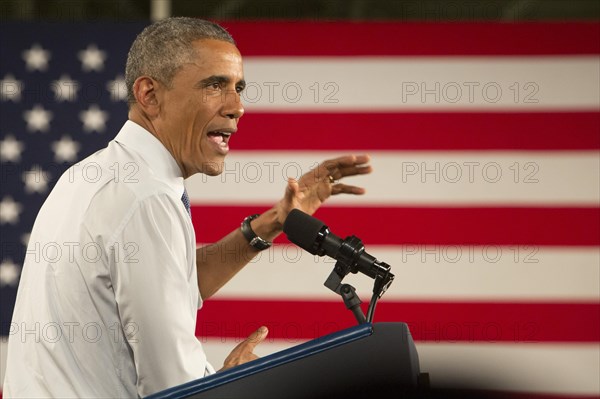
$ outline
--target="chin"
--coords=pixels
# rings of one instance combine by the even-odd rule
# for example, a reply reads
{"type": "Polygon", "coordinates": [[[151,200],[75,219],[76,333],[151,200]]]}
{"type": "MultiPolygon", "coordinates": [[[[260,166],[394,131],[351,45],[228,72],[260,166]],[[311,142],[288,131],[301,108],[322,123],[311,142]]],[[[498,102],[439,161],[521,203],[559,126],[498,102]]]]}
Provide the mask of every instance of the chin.
{"type": "Polygon", "coordinates": [[[224,161],[221,161],[217,162],[207,162],[203,163],[200,169],[200,172],[205,174],[209,176],[217,176],[221,174],[223,172],[224,168],[224,161]]]}

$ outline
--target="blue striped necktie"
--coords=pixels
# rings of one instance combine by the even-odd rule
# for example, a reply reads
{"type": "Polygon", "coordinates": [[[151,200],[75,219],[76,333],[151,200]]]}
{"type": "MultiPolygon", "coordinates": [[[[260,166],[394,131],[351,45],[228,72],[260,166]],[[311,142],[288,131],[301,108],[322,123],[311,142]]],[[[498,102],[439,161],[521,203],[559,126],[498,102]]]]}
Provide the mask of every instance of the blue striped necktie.
{"type": "Polygon", "coordinates": [[[182,196],[181,199],[190,217],[191,217],[191,213],[190,202],[188,194],[186,189],[184,187],[184,191],[182,196]]]}

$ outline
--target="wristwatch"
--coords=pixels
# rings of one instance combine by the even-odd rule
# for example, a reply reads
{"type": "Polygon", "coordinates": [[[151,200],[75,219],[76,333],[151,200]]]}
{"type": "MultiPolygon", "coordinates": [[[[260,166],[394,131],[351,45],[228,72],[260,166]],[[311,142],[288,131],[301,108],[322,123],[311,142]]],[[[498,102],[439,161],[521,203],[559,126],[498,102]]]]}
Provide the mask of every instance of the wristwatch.
{"type": "Polygon", "coordinates": [[[251,227],[250,222],[255,219],[259,216],[259,214],[255,214],[249,216],[245,218],[241,224],[241,231],[244,236],[248,241],[250,246],[258,250],[264,250],[272,246],[272,242],[265,240],[260,237],[253,231],[251,227]]]}

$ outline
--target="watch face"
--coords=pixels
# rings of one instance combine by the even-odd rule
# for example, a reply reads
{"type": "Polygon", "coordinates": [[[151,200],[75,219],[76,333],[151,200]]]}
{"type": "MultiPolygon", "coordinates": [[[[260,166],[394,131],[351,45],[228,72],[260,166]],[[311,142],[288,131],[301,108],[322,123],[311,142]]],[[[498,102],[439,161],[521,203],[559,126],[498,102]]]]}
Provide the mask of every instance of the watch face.
{"type": "Polygon", "coordinates": [[[271,247],[271,243],[257,236],[250,241],[250,245],[255,248],[261,250],[271,247]]]}
{"type": "Polygon", "coordinates": [[[250,221],[254,219],[259,216],[258,214],[256,215],[252,215],[245,218],[243,222],[241,227],[243,235],[249,241],[249,245],[256,249],[261,250],[266,249],[270,247],[272,243],[261,238],[254,233],[250,225],[250,221]]]}

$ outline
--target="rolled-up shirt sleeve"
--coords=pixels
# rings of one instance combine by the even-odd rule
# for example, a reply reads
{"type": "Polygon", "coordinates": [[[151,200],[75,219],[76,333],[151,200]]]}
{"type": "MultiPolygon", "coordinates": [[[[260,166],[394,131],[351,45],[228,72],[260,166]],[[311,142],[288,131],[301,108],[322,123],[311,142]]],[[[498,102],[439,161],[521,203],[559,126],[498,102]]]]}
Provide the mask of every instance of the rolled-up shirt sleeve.
{"type": "Polygon", "coordinates": [[[183,218],[188,216],[179,211],[176,198],[163,194],[144,199],[133,206],[122,228],[111,241],[110,245],[114,248],[110,271],[123,334],[132,352],[137,373],[137,384],[138,394],[143,397],[167,388],[202,377],[212,368],[208,363],[200,342],[195,336],[196,318],[199,302],[199,296],[194,253],[194,238],[191,223],[183,218]]]}

